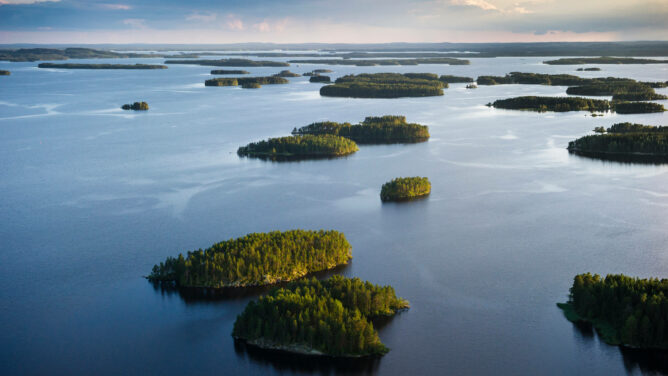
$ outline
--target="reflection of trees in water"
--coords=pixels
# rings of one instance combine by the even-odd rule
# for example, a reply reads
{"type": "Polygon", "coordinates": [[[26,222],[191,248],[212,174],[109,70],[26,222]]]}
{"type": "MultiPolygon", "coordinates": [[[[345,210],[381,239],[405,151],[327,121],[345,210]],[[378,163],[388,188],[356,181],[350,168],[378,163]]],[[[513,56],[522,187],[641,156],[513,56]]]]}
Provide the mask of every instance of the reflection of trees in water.
{"type": "MultiPolygon", "coordinates": [[[[617,346],[622,356],[625,368],[628,374],[638,371],[644,374],[668,374],[668,350],[659,350],[637,349],[630,348],[623,346],[617,346]]],[[[587,344],[594,344],[595,331],[591,323],[581,322],[573,325],[576,331],[587,344]]],[[[612,346],[607,344],[599,337],[600,342],[604,346],[612,346]]]]}
{"type": "Polygon", "coordinates": [[[582,158],[599,160],[603,163],[611,164],[615,163],[620,164],[636,165],[640,164],[651,165],[662,165],[668,163],[668,156],[631,154],[618,154],[594,152],[576,151],[570,151],[570,154],[582,158]]]}
{"type": "MultiPolygon", "coordinates": [[[[254,297],[258,297],[263,294],[268,292],[273,289],[287,285],[289,282],[280,283],[267,286],[247,287],[204,288],[178,287],[173,283],[157,282],[148,282],[151,283],[155,291],[167,296],[177,295],[181,297],[186,304],[205,304],[211,302],[215,302],[241,300],[254,297]]],[[[341,272],[347,267],[352,264],[352,260],[348,264],[342,265],[329,270],[309,274],[306,278],[310,278],[325,279],[341,272]]]]}
{"type": "Polygon", "coordinates": [[[380,357],[350,358],[338,358],[323,356],[313,356],[294,354],[283,351],[262,349],[252,345],[248,345],[243,341],[235,340],[234,347],[236,354],[242,359],[248,358],[253,364],[265,366],[270,366],[279,371],[286,371],[302,373],[316,373],[326,374],[337,373],[349,375],[352,374],[370,374],[376,372],[380,361],[380,357]]]}

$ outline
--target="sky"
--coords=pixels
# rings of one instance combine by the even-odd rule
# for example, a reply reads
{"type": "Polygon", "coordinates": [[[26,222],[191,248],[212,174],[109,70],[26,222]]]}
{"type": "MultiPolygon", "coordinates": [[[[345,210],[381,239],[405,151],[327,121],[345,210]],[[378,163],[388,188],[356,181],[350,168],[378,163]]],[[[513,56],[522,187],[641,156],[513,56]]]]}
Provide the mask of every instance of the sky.
{"type": "Polygon", "coordinates": [[[174,43],[193,44],[258,42],[295,43],[317,42],[330,43],[445,42],[524,42],[581,41],[668,40],[668,0],[333,0],[221,0],[215,1],[189,0],[0,0],[0,43],[174,43]]]}

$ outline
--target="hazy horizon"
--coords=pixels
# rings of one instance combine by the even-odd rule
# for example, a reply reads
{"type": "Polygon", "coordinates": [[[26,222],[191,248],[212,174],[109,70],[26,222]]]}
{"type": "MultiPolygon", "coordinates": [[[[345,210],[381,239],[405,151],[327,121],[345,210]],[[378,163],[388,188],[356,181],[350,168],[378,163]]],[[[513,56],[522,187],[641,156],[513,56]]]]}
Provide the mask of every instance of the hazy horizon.
{"type": "Polygon", "coordinates": [[[372,0],[357,1],[345,0],[335,2],[295,0],[276,2],[261,0],[212,2],[196,0],[185,3],[172,0],[107,1],[53,0],[0,0],[0,44],[30,43],[61,44],[214,44],[247,43],[386,43],[397,42],[416,43],[551,42],[668,40],[668,2],[655,0],[578,2],[573,0],[422,0],[395,2],[372,0]]]}

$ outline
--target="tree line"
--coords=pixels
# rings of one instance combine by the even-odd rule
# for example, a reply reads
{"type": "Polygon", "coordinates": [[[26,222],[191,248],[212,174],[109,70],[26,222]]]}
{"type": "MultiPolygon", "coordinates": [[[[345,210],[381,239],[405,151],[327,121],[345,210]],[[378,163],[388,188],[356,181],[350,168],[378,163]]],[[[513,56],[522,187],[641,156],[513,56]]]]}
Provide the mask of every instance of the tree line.
{"type": "Polygon", "coordinates": [[[168,257],[166,261],[154,266],[151,273],[147,278],[152,281],[173,283],[181,287],[194,287],[217,288],[235,286],[253,286],[270,284],[297,279],[309,273],[330,269],[338,265],[346,264],[352,257],[350,245],[343,234],[334,230],[326,231],[291,230],[282,232],[276,231],[265,233],[252,233],[242,237],[217,243],[204,250],[189,251],[186,255],[180,254],[176,257],[168,257]]]}
{"type": "Polygon", "coordinates": [[[423,197],[430,194],[431,188],[431,184],[428,178],[424,177],[399,177],[401,178],[396,178],[384,184],[381,188],[380,196],[382,201],[403,201],[423,197]]]}
{"type": "Polygon", "coordinates": [[[408,74],[386,73],[378,73],[374,74],[370,74],[348,75],[338,78],[333,85],[329,85],[323,86],[320,90],[320,95],[325,96],[365,98],[388,98],[411,97],[436,96],[443,95],[443,88],[447,88],[448,84],[436,79],[429,79],[422,75],[417,78],[408,74]]]}
{"type": "Polygon", "coordinates": [[[359,124],[341,123],[333,122],[329,121],[313,123],[301,128],[293,130],[293,134],[301,135],[310,134],[314,135],[325,134],[331,134],[351,139],[357,143],[364,144],[391,143],[410,143],[427,141],[430,137],[428,127],[420,124],[406,122],[405,116],[399,116],[388,115],[379,117],[367,117],[359,124]]]}
{"type": "Polygon", "coordinates": [[[623,275],[608,275],[604,278],[596,274],[585,273],[575,276],[570,292],[569,304],[577,315],[576,319],[593,322],[595,326],[607,329],[604,338],[608,343],[644,348],[668,348],[668,279],[660,279],[653,278],[645,279],[635,278],[623,275]]]}
{"type": "Polygon", "coordinates": [[[226,78],[217,78],[209,79],[205,80],[205,86],[237,86],[239,85],[243,87],[260,87],[257,85],[276,84],[286,84],[290,82],[286,79],[275,75],[276,76],[254,77],[248,77],[226,78]]]}
{"type": "Polygon", "coordinates": [[[406,300],[397,297],[392,286],[379,286],[355,278],[351,279],[339,276],[334,276],[328,280],[320,281],[313,279],[294,282],[284,288],[276,289],[256,301],[249,302],[245,309],[235,320],[232,336],[263,347],[291,349],[315,350],[327,355],[338,356],[360,356],[385,354],[389,349],[381,342],[370,320],[377,317],[394,315],[397,311],[410,307],[406,300]]]}
{"type": "Polygon", "coordinates": [[[320,135],[304,135],[273,138],[257,142],[251,143],[238,149],[237,154],[241,156],[273,158],[289,158],[334,157],[348,155],[359,150],[357,144],[351,140],[340,136],[325,134],[320,135]]]}

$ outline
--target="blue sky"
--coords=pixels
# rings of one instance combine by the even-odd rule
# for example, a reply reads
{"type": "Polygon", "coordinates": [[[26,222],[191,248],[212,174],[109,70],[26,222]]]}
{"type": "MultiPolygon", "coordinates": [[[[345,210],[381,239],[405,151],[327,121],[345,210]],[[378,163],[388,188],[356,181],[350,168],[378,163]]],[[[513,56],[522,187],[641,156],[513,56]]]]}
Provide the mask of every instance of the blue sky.
{"type": "Polygon", "coordinates": [[[0,0],[0,43],[209,43],[274,42],[278,43],[325,42],[369,43],[382,42],[495,42],[540,41],[627,40],[668,40],[668,0],[403,0],[340,0],[336,1],[314,0],[233,0],[211,1],[142,0],[132,1],[96,0],[0,0]]]}

